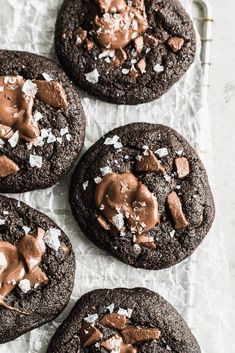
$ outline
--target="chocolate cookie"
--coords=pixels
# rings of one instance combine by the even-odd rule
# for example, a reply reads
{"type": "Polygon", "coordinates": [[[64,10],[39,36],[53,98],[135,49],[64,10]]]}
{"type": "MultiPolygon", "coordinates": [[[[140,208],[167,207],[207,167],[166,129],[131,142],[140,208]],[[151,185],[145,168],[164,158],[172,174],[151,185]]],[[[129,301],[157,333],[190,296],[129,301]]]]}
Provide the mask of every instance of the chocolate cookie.
{"type": "Polygon", "coordinates": [[[7,51],[0,50],[0,181],[0,192],[20,192],[49,187],[56,183],[71,167],[83,145],[85,130],[85,119],[78,92],[60,68],[53,62],[46,58],[25,52],[7,51]]]}
{"type": "Polygon", "coordinates": [[[179,80],[194,60],[196,45],[195,33],[192,22],[178,0],[95,0],[65,0],[59,13],[56,26],[55,39],[56,52],[63,67],[68,74],[82,89],[105,101],[121,104],[135,104],[147,102],[158,98],[168,90],[175,82],[179,80]]]}
{"type": "Polygon", "coordinates": [[[74,281],[75,263],[75,259],[71,243],[68,238],[64,233],[53,221],[43,214],[16,200],[2,196],[0,196],[0,316],[0,343],[4,343],[14,339],[23,334],[52,320],[59,315],[68,303],[72,290],[74,281]]]}
{"type": "Polygon", "coordinates": [[[57,330],[50,343],[48,348],[47,353],[64,353],[68,352],[73,353],[82,352],[92,353],[96,352],[137,353],[166,353],[170,351],[180,353],[199,353],[201,352],[197,342],[184,320],[179,314],[168,302],[155,292],[142,288],[127,289],[123,288],[116,289],[102,289],[93,291],[86,294],[78,301],[68,317],[57,330]]]}
{"type": "Polygon", "coordinates": [[[214,218],[214,204],[205,169],[197,154],[185,139],[171,128],[162,125],[143,123],[134,123],[115,129],[104,136],[99,140],[84,154],[77,167],[72,178],[70,190],[70,204],[75,218],[86,236],[99,247],[104,249],[122,261],[133,266],[148,269],[160,269],[168,267],[180,262],[190,255],[202,241],[209,230],[214,218]]]}

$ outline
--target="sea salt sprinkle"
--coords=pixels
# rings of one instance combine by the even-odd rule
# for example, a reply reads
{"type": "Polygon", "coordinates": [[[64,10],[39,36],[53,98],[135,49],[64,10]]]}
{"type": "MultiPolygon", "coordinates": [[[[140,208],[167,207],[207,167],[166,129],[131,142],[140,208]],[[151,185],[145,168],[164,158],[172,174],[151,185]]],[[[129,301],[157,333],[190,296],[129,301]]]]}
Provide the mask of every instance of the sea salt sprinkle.
{"type": "Polygon", "coordinates": [[[40,168],[42,167],[42,157],[38,155],[34,155],[30,154],[29,161],[29,162],[31,166],[31,167],[35,167],[40,168]]]}
{"type": "Polygon", "coordinates": [[[131,318],[131,317],[133,310],[129,308],[125,309],[121,308],[120,307],[117,313],[120,315],[125,315],[126,317],[131,318]]]}
{"type": "Polygon", "coordinates": [[[164,67],[162,65],[158,64],[157,63],[154,67],[154,71],[158,73],[160,73],[164,71],[164,67]]]}
{"type": "Polygon", "coordinates": [[[22,292],[25,293],[26,293],[31,290],[30,281],[27,279],[22,279],[19,283],[18,285],[22,292]]]}
{"type": "Polygon", "coordinates": [[[22,90],[25,94],[27,96],[34,98],[37,92],[37,85],[30,80],[26,80],[22,88],[22,90]]]}
{"type": "Polygon", "coordinates": [[[159,148],[161,149],[157,149],[155,152],[159,157],[163,157],[168,155],[168,149],[166,148],[159,148]]]}
{"type": "Polygon", "coordinates": [[[46,73],[42,73],[43,78],[47,81],[52,81],[53,79],[50,75],[46,73]]]}
{"type": "Polygon", "coordinates": [[[92,324],[93,322],[94,324],[96,320],[97,322],[98,316],[97,314],[90,314],[92,315],[88,315],[88,316],[84,318],[84,322],[85,321],[92,324]]]}
{"type": "Polygon", "coordinates": [[[88,186],[89,182],[90,181],[85,181],[83,184],[83,189],[86,190],[88,186]]]}
{"type": "Polygon", "coordinates": [[[107,310],[111,313],[113,313],[115,305],[114,304],[113,302],[112,305],[111,303],[108,307],[107,305],[107,310]]]}
{"type": "Polygon", "coordinates": [[[119,136],[115,135],[112,137],[107,137],[104,142],[105,145],[113,145],[115,149],[118,149],[123,147],[122,143],[119,141],[117,140],[119,140],[119,136]]]}
{"type": "Polygon", "coordinates": [[[112,173],[112,169],[108,166],[104,166],[106,167],[100,168],[100,169],[102,176],[104,176],[108,174],[112,173]]]}
{"type": "Polygon", "coordinates": [[[51,229],[47,230],[44,236],[44,240],[47,245],[51,248],[56,251],[58,251],[59,247],[60,247],[60,243],[59,236],[61,236],[61,231],[59,229],[55,228],[49,228],[51,229]]]}
{"type": "Polygon", "coordinates": [[[39,111],[35,111],[34,115],[33,116],[34,121],[36,122],[42,119],[43,117],[43,116],[39,111]]]}
{"type": "Polygon", "coordinates": [[[122,214],[120,213],[119,213],[114,216],[112,218],[113,223],[114,223],[118,230],[121,230],[123,228],[124,224],[124,219],[122,214]]]}
{"type": "Polygon", "coordinates": [[[28,234],[30,232],[31,228],[27,226],[23,226],[22,229],[24,230],[25,234],[28,234]]]}
{"type": "Polygon", "coordinates": [[[90,72],[85,74],[85,77],[87,81],[93,84],[94,84],[98,83],[99,79],[99,75],[100,76],[98,71],[99,70],[95,69],[94,70],[90,72]]]}
{"type": "Polygon", "coordinates": [[[94,179],[95,183],[98,184],[101,182],[102,178],[101,177],[97,177],[95,178],[94,179]]]}
{"type": "Polygon", "coordinates": [[[12,148],[14,148],[17,144],[19,140],[19,131],[17,130],[8,141],[12,148]]]}

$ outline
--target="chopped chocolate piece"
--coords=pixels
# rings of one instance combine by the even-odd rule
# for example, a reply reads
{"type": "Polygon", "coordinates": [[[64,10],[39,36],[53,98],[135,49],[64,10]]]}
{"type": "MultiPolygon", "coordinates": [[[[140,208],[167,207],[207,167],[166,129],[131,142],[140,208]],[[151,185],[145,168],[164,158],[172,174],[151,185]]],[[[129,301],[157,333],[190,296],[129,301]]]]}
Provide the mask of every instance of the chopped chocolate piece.
{"type": "Polygon", "coordinates": [[[70,202],[74,216],[87,238],[96,245],[122,261],[135,267],[158,270],[172,266],[190,256],[206,235],[213,221],[214,215],[214,205],[205,170],[197,154],[185,139],[171,128],[162,125],[145,123],[133,123],[118,128],[105,135],[90,148],[79,163],[72,179],[70,190],[70,202]],[[141,183],[156,197],[160,215],[160,227],[158,222],[150,229],[148,223],[151,217],[145,201],[138,199],[132,193],[134,182],[132,175],[141,183]],[[179,195],[183,210],[189,224],[183,231],[177,231],[174,226],[174,221],[167,202],[167,195],[174,190],[179,195]],[[185,179],[179,179],[176,172],[175,159],[185,156],[190,164],[190,175],[185,179]],[[151,154],[151,150],[165,169],[163,173],[147,172],[143,170],[151,170],[147,162],[147,168],[140,167],[151,154]],[[154,238],[157,249],[145,248],[138,241],[144,239],[137,234],[154,238]],[[116,229],[115,234],[112,228],[108,231],[102,228],[96,219],[100,213],[110,226],[116,229]],[[100,175],[104,167],[108,165],[113,174],[108,174],[94,182],[94,177],[100,175]],[[89,179],[89,192],[84,192],[83,185],[89,179]],[[102,195],[97,204],[94,198],[95,192],[102,195]],[[117,151],[114,146],[118,141],[123,147],[117,151]],[[128,206],[127,208],[125,200],[127,196],[128,206]],[[172,230],[177,232],[172,235],[172,230]]]}
{"type": "Polygon", "coordinates": [[[12,160],[6,156],[5,155],[1,155],[3,156],[0,156],[0,177],[5,177],[9,175],[17,173],[20,169],[20,167],[12,160]]]}
{"type": "Polygon", "coordinates": [[[103,338],[103,335],[100,330],[93,326],[88,323],[89,322],[83,321],[81,328],[79,332],[79,336],[83,346],[86,347],[87,347],[99,341],[103,338]]]}
{"type": "Polygon", "coordinates": [[[145,34],[144,37],[144,43],[149,45],[152,46],[158,46],[159,41],[155,36],[147,34],[145,34]]]}
{"type": "Polygon", "coordinates": [[[139,182],[133,173],[128,172],[121,174],[111,173],[104,176],[100,183],[96,186],[95,193],[95,202],[99,210],[101,205],[104,205],[102,213],[111,224],[115,227],[117,231],[121,231],[125,229],[124,224],[124,219],[125,217],[131,230],[138,234],[145,232],[155,227],[159,222],[160,215],[159,217],[158,203],[156,198],[143,183],[139,182]]]}
{"type": "Polygon", "coordinates": [[[109,313],[111,314],[106,314],[100,321],[100,323],[104,326],[112,327],[118,329],[122,329],[126,326],[127,320],[125,315],[120,315],[117,313],[109,313]]]}
{"type": "Polygon", "coordinates": [[[184,39],[179,37],[172,37],[170,38],[169,38],[167,42],[168,44],[171,48],[174,53],[178,52],[182,47],[184,44],[184,39]]]}
{"type": "Polygon", "coordinates": [[[187,221],[182,209],[182,206],[179,198],[175,191],[172,191],[167,197],[168,206],[169,206],[171,213],[175,223],[175,227],[176,229],[180,229],[184,228],[188,226],[188,221],[187,221]]]}
{"type": "Polygon", "coordinates": [[[121,331],[121,334],[124,340],[124,342],[130,344],[134,344],[142,342],[153,341],[151,340],[159,339],[161,333],[159,329],[155,328],[140,328],[132,326],[128,326],[121,331]]]}
{"type": "MultiPolygon", "coordinates": [[[[22,76],[0,76],[0,86],[3,87],[3,92],[0,92],[0,103],[1,131],[1,138],[9,140],[13,136],[14,132],[18,133],[20,138],[32,143],[39,134],[39,130],[36,122],[33,120],[32,111],[34,101],[34,97],[37,91],[37,87],[32,81],[28,80],[25,81],[22,76]]],[[[12,147],[15,147],[19,139],[17,139],[16,143],[11,144],[12,147]]]]}
{"type": "Polygon", "coordinates": [[[105,230],[110,230],[110,226],[102,215],[99,215],[97,218],[97,220],[100,224],[105,230]]]}
{"type": "Polygon", "coordinates": [[[125,50],[121,49],[123,48],[118,48],[120,49],[115,50],[115,55],[112,61],[111,62],[113,66],[122,66],[124,62],[125,62],[127,58],[127,54],[126,54],[125,50]]]}
{"type": "Polygon", "coordinates": [[[145,247],[149,248],[156,249],[156,246],[155,241],[153,236],[148,236],[141,234],[139,234],[135,236],[134,243],[137,243],[145,247]]]}
{"type": "Polygon", "coordinates": [[[139,73],[136,69],[132,68],[131,69],[128,74],[129,74],[129,75],[132,79],[136,79],[139,75],[139,73]]]}
{"type": "Polygon", "coordinates": [[[144,43],[143,36],[140,36],[134,39],[134,46],[135,48],[137,53],[141,53],[141,52],[143,48],[144,43]]]}
{"type": "Polygon", "coordinates": [[[146,72],[146,63],[145,59],[142,58],[136,65],[137,68],[140,72],[142,74],[146,72]]]}
{"type": "Polygon", "coordinates": [[[73,33],[73,34],[76,39],[76,44],[77,46],[81,46],[83,44],[87,37],[87,31],[83,29],[80,27],[76,29],[73,33]]]}
{"type": "Polygon", "coordinates": [[[66,94],[62,85],[57,81],[51,81],[35,80],[34,82],[36,83],[37,87],[37,97],[40,99],[45,103],[55,108],[60,108],[66,111],[68,107],[68,103],[66,94]]]}
{"type": "Polygon", "coordinates": [[[9,139],[13,136],[14,132],[11,127],[8,127],[10,126],[0,124],[0,138],[3,139],[9,140],[9,139]]]}
{"type": "Polygon", "coordinates": [[[190,174],[189,164],[188,160],[184,157],[179,158],[175,159],[175,163],[178,177],[181,178],[183,178],[190,174]]]}
{"type": "Polygon", "coordinates": [[[145,172],[155,172],[160,174],[165,172],[165,170],[161,163],[157,158],[154,153],[150,150],[147,150],[148,154],[144,154],[140,157],[142,158],[136,162],[136,167],[138,171],[145,172]]]}
{"type": "Polygon", "coordinates": [[[97,14],[93,21],[96,40],[101,47],[108,49],[118,49],[123,48],[129,44],[133,39],[137,38],[140,34],[145,32],[148,28],[148,24],[145,12],[144,0],[139,0],[138,2],[134,2],[138,5],[136,7],[133,2],[130,6],[126,4],[123,10],[117,14],[112,12],[109,5],[109,3],[102,7],[108,9],[100,18],[97,14]]]}
{"type": "Polygon", "coordinates": [[[1,240],[0,243],[0,253],[3,265],[0,272],[0,306],[6,307],[11,310],[16,310],[12,307],[5,305],[4,299],[15,287],[18,284],[23,280],[27,282],[29,290],[36,284],[34,283],[43,284],[48,283],[48,279],[45,273],[39,267],[41,263],[43,254],[45,253],[45,245],[43,238],[44,230],[40,228],[37,231],[35,236],[33,235],[27,234],[21,239],[17,245],[13,245],[7,241],[1,240]]]}
{"type": "Polygon", "coordinates": [[[85,45],[88,51],[89,51],[94,47],[94,43],[91,39],[87,38],[86,37],[85,44],[85,45]]]}
{"type": "Polygon", "coordinates": [[[95,0],[91,1],[75,0],[66,0],[58,16],[55,37],[55,43],[57,55],[64,69],[74,82],[86,92],[111,103],[124,104],[139,104],[157,99],[167,91],[186,71],[194,59],[196,51],[196,42],[195,33],[192,22],[178,0],[152,0],[148,2],[143,0],[95,0]],[[80,46],[75,44],[75,40],[71,40],[68,34],[65,38],[63,33],[71,33],[79,27],[89,29],[88,37],[93,38],[95,45],[93,55],[89,55],[85,45],[80,46]],[[96,60],[103,49],[114,50],[124,48],[128,55],[128,65],[119,70],[120,64],[108,56],[103,60],[96,60]],[[184,45],[179,55],[171,50],[167,42],[170,36],[174,36],[177,30],[177,36],[187,38],[188,45],[184,45]],[[146,74],[142,75],[136,70],[129,75],[129,70],[143,57],[138,57],[141,52],[147,64],[146,74]],[[100,72],[100,80],[95,82],[86,80],[84,73],[95,68],[100,72]],[[155,7],[159,8],[160,4],[163,9],[160,14],[155,14],[155,7]],[[159,71],[153,69],[158,62],[160,69],[164,74],[159,75],[159,71]],[[161,41],[161,48],[157,47],[161,41]]]}

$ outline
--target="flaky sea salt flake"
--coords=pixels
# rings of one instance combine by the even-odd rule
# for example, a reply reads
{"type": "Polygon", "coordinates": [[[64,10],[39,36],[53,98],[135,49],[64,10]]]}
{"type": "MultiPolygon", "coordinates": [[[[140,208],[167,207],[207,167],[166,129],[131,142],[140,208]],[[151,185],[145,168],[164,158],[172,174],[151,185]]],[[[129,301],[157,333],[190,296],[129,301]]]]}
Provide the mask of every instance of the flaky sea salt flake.
{"type": "Polygon", "coordinates": [[[43,117],[43,116],[39,111],[35,111],[34,115],[33,116],[34,121],[36,122],[42,119],[43,117]]]}
{"type": "Polygon", "coordinates": [[[42,157],[38,155],[34,155],[30,154],[29,162],[31,166],[31,167],[35,167],[40,168],[42,167],[42,157]]]}
{"type": "Polygon", "coordinates": [[[22,292],[25,293],[26,293],[31,290],[30,281],[27,279],[22,279],[19,283],[18,285],[22,292]]]}
{"type": "Polygon", "coordinates": [[[45,73],[42,73],[43,78],[47,81],[52,81],[53,79],[50,75],[44,72],[45,73]]]}
{"type": "Polygon", "coordinates": [[[30,80],[26,80],[22,88],[22,90],[25,94],[27,96],[34,98],[37,92],[37,85],[30,80]]]}
{"type": "Polygon", "coordinates": [[[88,186],[89,182],[90,181],[85,181],[83,184],[83,189],[86,190],[88,186]]]}
{"type": "Polygon", "coordinates": [[[59,229],[55,228],[49,228],[51,229],[47,230],[44,236],[44,240],[47,245],[51,248],[56,251],[58,251],[59,247],[60,247],[60,243],[59,236],[61,236],[61,231],[59,229]]]}
{"type": "Polygon", "coordinates": [[[12,148],[14,148],[17,144],[19,140],[19,131],[17,130],[8,141],[12,148]]]}
{"type": "Polygon", "coordinates": [[[168,155],[168,149],[164,147],[165,148],[161,148],[157,149],[155,153],[160,157],[163,157],[168,155]]]}
{"type": "Polygon", "coordinates": [[[99,79],[99,75],[100,76],[98,71],[99,70],[95,69],[94,70],[90,72],[85,74],[85,77],[87,81],[93,84],[94,84],[98,83],[99,79]]]}
{"type": "Polygon", "coordinates": [[[108,166],[104,166],[106,167],[100,168],[100,169],[102,176],[104,176],[108,174],[112,173],[112,169],[108,166]]]}
{"type": "Polygon", "coordinates": [[[89,323],[93,323],[97,321],[98,317],[98,315],[96,314],[90,314],[92,315],[88,315],[88,316],[84,318],[84,322],[85,321],[89,323]]]}
{"type": "Polygon", "coordinates": [[[164,67],[162,65],[158,64],[157,63],[154,67],[154,71],[158,73],[160,73],[164,71],[164,67]]]}

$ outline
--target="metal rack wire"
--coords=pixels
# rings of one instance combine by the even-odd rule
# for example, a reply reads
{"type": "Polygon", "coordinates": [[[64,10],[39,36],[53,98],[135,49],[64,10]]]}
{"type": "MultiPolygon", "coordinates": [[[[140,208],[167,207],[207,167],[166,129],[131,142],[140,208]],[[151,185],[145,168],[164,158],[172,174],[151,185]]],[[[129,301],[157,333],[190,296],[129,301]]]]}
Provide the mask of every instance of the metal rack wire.
{"type": "Polygon", "coordinates": [[[200,35],[201,39],[201,61],[203,72],[203,76],[202,87],[204,96],[206,97],[209,85],[209,72],[211,64],[210,58],[210,54],[212,39],[212,26],[214,21],[212,15],[212,9],[210,4],[208,0],[193,0],[194,8],[195,6],[194,22],[196,25],[200,35]]]}

